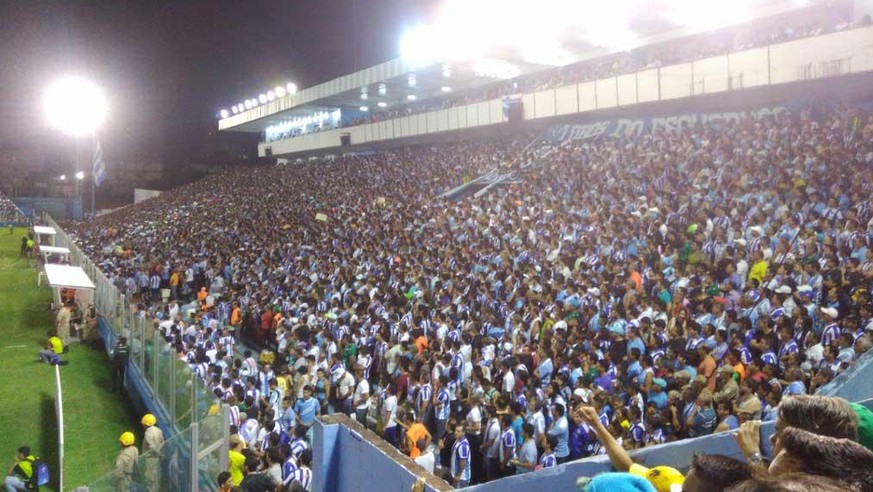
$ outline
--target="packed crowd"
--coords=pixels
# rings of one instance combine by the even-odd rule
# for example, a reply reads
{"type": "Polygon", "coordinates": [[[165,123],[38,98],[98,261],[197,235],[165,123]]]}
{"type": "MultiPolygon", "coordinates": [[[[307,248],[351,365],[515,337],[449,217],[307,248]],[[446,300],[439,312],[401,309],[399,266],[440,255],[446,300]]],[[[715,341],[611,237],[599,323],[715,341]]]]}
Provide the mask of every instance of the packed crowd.
{"type": "MultiPolygon", "coordinates": [[[[403,104],[399,107],[372,111],[343,125],[348,126],[377,122],[475,103],[515,94],[539,91],[675,64],[681,63],[788,41],[840,31],[853,27],[850,10],[832,6],[825,11],[816,11],[774,24],[768,22],[693,35],[678,41],[659,43],[583,61],[468,90],[458,94],[444,95],[438,99],[403,104]]],[[[299,136],[307,132],[296,130],[268,137],[267,141],[275,141],[299,136]]],[[[314,133],[332,128],[315,127],[314,133]]]]}
{"type": "Polygon", "coordinates": [[[10,223],[22,221],[25,216],[14,202],[0,191],[0,223],[10,223]]]}
{"type": "Polygon", "coordinates": [[[352,416],[428,467],[435,461],[439,472],[458,487],[592,455],[642,447],[739,428],[743,423],[784,418],[785,403],[815,392],[870,348],[873,313],[868,289],[873,273],[873,254],[870,250],[873,119],[852,107],[716,122],[622,139],[546,142],[525,153],[525,141],[451,144],[273,168],[239,169],[205,179],[143,203],[73,226],[80,244],[123,291],[137,299],[179,355],[233,411],[232,485],[261,469],[288,486],[309,485],[307,430],[317,415],[341,412],[352,416]],[[460,183],[460,176],[523,162],[534,170],[523,183],[457,202],[437,200],[435,195],[460,183]],[[272,351],[258,358],[250,352],[240,354],[235,333],[251,333],[272,351]],[[164,286],[172,291],[170,304],[154,303],[164,286]]]}

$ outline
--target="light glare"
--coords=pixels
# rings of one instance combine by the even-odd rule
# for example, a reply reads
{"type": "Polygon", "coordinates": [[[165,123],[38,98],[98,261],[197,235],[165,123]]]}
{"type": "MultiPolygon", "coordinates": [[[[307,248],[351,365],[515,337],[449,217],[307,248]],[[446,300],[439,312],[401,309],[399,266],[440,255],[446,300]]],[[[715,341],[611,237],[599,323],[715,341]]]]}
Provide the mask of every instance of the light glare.
{"type": "Polygon", "coordinates": [[[230,115],[229,114],[228,110],[224,109],[223,108],[220,112],[220,115],[222,119],[226,118],[230,115]]]}
{"type": "Polygon", "coordinates": [[[45,95],[44,104],[47,120],[55,127],[65,133],[75,136],[80,136],[93,133],[104,120],[107,112],[107,102],[102,92],[95,84],[80,78],[71,77],[58,80],[50,86],[45,95]]]}
{"type": "Polygon", "coordinates": [[[292,82],[288,82],[286,86],[286,92],[291,95],[295,94],[298,90],[297,85],[292,82]]]}
{"type": "Polygon", "coordinates": [[[387,107],[387,103],[383,101],[379,101],[377,105],[381,108],[383,108],[387,107]]]}
{"type": "Polygon", "coordinates": [[[76,179],[81,181],[82,180],[84,179],[85,175],[86,174],[82,171],[78,171],[75,175],[76,179]]]}
{"type": "Polygon", "coordinates": [[[365,112],[369,111],[369,107],[367,106],[360,106],[360,111],[365,112]]]}
{"type": "Polygon", "coordinates": [[[286,92],[285,88],[281,87],[282,86],[277,86],[274,90],[275,94],[277,98],[281,98],[285,96],[286,92]]]}

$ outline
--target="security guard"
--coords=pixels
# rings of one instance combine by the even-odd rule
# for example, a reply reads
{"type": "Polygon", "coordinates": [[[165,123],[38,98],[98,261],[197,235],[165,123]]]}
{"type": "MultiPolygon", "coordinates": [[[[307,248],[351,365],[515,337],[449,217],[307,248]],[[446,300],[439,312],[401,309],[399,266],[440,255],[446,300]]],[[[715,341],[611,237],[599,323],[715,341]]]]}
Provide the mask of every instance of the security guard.
{"type": "Polygon", "coordinates": [[[135,446],[135,437],[133,433],[128,431],[121,434],[119,440],[121,447],[121,451],[117,457],[113,474],[118,492],[129,492],[130,488],[134,481],[134,475],[137,462],[140,454],[135,446]]]}
{"type": "Polygon", "coordinates": [[[161,455],[161,451],[164,441],[164,437],[161,429],[156,424],[156,417],[152,414],[147,414],[142,417],[141,423],[145,430],[143,442],[144,466],[145,464],[144,474],[145,484],[149,491],[156,492],[160,490],[161,455]]]}
{"type": "Polygon", "coordinates": [[[111,350],[112,380],[112,392],[114,393],[118,387],[123,395],[124,392],[124,382],[125,372],[129,359],[130,350],[127,341],[126,337],[122,336],[118,340],[115,347],[111,350]]]}

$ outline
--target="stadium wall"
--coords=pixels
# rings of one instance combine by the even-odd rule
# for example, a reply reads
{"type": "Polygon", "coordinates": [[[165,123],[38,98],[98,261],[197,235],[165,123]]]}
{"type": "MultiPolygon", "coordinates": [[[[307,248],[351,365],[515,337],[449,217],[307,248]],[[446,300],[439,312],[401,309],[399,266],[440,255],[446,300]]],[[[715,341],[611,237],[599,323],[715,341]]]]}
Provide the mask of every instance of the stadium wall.
{"type": "Polygon", "coordinates": [[[398,451],[371,431],[364,429],[359,423],[344,415],[338,414],[317,419],[313,429],[313,492],[333,492],[367,490],[378,490],[382,492],[408,492],[419,476],[426,479],[426,491],[431,492],[443,492],[453,490],[449,484],[426,472],[409,458],[398,451]]]}
{"type": "Polygon", "coordinates": [[[72,219],[82,219],[83,215],[83,203],[81,197],[67,198],[27,197],[16,197],[11,199],[21,210],[26,215],[31,217],[45,211],[53,217],[72,219]]]}
{"type": "MultiPolygon", "coordinates": [[[[873,26],[859,28],[673,65],[546,90],[522,95],[525,122],[532,123],[570,115],[598,114],[620,108],[631,108],[647,104],[680,101],[691,107],[700,96],[715,96],[720,99],[729,94],[745,95],[746,91],[769,88],[772,97],[780,98],[786,84],[801,83],[873,71],[873,26]]],[[[265,157],[269,148],[272,156],[293,155],[340,147],[340,134],[349,133],[352,146],[372,145],[395,140],[455,131],[500,126],[507,121],[501,98],[473,104],[378,122],[306,135],[284,140],[258,144],[259,156],[265,157]]]]}

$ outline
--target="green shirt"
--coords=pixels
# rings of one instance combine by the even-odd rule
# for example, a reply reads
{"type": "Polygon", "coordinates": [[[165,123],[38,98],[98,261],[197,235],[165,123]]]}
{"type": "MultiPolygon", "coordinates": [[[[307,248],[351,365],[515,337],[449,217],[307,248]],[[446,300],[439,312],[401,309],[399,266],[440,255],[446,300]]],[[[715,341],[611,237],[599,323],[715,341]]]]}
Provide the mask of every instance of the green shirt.
{"type": "Polygon", "coordinates": [[[357,352],[357,348],[355,344],[352,343],[345,345],[342,356],[344,364],[348,367],[350,363],[350,359],[355,356],[356,356],[357,352]]]}

